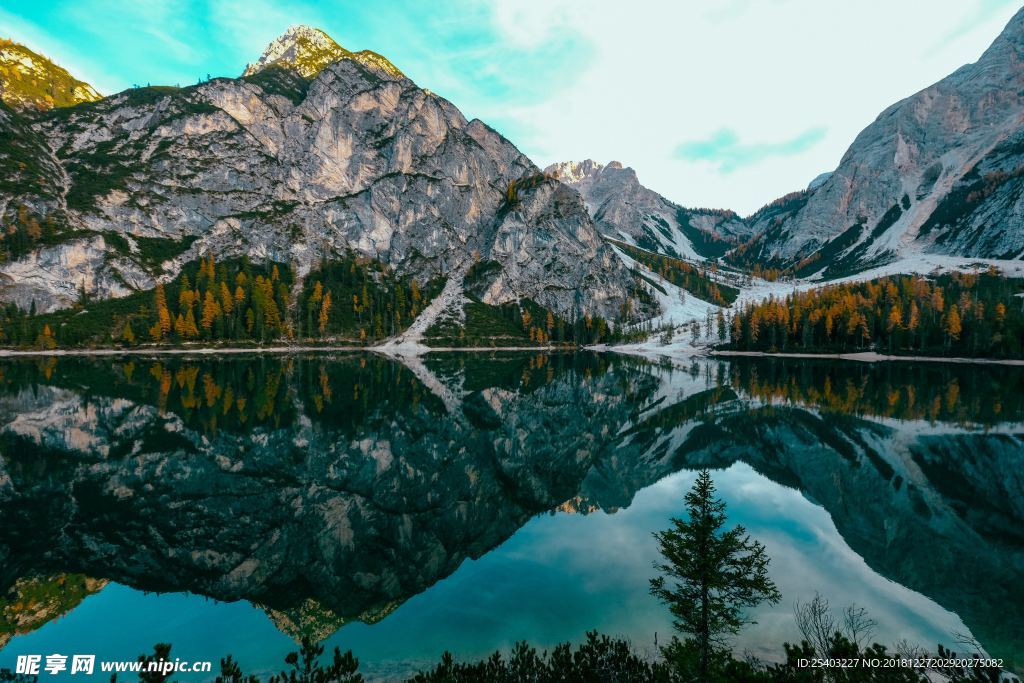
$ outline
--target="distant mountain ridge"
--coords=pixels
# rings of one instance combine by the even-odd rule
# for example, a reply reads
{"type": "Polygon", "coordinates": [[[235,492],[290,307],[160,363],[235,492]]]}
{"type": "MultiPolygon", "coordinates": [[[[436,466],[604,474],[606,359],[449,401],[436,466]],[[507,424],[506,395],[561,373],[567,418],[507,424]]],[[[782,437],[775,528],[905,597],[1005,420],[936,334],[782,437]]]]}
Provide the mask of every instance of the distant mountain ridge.
{"type": "Polygon", "coordinates": [[[580,192],[599,230],[603,235],[670,256],[695,259],[721,255],[731,242],[751,235],[750,227],[729,210],[686,209],[640,184],[636,171],[615,160],[603,165],[591,159],[580,162],[570,161],[550,165],[545,170],[580,192]]]}

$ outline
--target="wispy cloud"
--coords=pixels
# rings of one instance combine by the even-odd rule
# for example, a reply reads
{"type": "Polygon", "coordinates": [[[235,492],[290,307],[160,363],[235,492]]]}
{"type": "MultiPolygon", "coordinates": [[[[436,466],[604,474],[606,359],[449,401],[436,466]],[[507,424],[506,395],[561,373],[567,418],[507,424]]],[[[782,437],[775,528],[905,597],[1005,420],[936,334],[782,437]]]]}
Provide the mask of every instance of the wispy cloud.
{"type": "Polygon", "coordinates": [[[813,127],[787,140],[772,142],[744,143],[733,130],[726,128],[720,129],[705,140],[683,142],[674,151],[674,158],[685,161],[698,161],[711,163],[722,173],[730,173],[740,168],[750,166],[772,158],[793,156],[805,152],[824,139],[827,131],[826,127],[813,127]]]}
{"type": "Polygon", "coordinates": [[[944,33],[928,48],[926,54],[933,54],[938,52],[950,43],[959,39],[983,26],[987,23],[998,17],[999,13],[1006,8],[1016,6],[1016,0],[980,0],[972,5],[966,4],[961,8],[962,16],[960,23],[944,33]]]}

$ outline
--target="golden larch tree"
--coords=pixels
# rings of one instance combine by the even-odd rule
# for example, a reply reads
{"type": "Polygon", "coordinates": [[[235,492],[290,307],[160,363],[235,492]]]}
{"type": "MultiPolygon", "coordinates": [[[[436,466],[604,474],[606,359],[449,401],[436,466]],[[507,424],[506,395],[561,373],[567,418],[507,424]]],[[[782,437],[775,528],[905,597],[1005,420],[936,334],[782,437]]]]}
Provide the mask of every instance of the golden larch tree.
{"type": "Polygon", "coordinates": [[[328,290],[323,296],[323,297],[318,318],[318,328],[321,335],[325,333],[328,322],[331,305],[331,294],[328,290]]]}

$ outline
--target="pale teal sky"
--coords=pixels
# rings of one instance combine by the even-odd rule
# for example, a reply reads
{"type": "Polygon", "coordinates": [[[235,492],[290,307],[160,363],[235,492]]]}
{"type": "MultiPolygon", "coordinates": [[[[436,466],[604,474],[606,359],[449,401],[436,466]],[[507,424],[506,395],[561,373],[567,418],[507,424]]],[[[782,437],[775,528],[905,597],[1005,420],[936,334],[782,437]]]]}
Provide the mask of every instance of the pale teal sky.
{"type": "Polygon", "coordinates": [[[552,0],[516,3],[475,0],[282,1],[258,0],[7,0],[0,8],[0,33],[40,50],[106,94],[138,84],[189,84],[206,75],[235,76],[289,25],[304,23],[322,28],[348,49],[371,49],[384,54],[416,82],[452,100],[467,116],[481,118],[511,139],[539,165],[569,159],[619,160],[636,169],[642,182],[683,205],[729,207],[746,214],[778,196],[802,187],[820,172],[834,168],[854,136],[886,107],[979,57],[1017,9],[1013,0],[867,0],[856,3],[816,0],[723,0],[714,3],[673,0],[552,0]]]}

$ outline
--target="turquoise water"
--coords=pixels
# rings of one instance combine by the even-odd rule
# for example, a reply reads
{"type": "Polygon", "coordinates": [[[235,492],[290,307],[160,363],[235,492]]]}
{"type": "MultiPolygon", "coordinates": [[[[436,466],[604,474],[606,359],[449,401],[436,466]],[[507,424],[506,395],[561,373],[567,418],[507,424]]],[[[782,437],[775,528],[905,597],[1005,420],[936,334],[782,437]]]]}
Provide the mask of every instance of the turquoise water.
{"type": "MultiPolygon", "coordinates": [[[[982,425],[951,417],[962,401],[969,412],[977,377],[885,377],[878,402],[868,390],[838,416],[780,391],[766,397],[770,368],[732,368],[737,380],[721,382],[719,366],[673,370],[642,365],[564,366],[552,372],[504,359],[503,371],[436,361],[427,368],[444,381],[460,375],[468,424],[445,423],[454,413],[423,394],[385,408],[394,382],[414,383],[401,368],[380,367],[355,421],[323,420],[310,432],[293,401],[280,403],[289,419],[268,429],[296,435],[305,453],[345,442],[348,455],[331,453],[325,470],[304,459],[292,475],[332,481],[340,458],[367,458],[344,478],[347,492],[320,499],[301,485],[298,500],[321,511],[293,526],[271,523],[287,537],[318,529],[296,547],[318,567],[308,572],[275,554],[276,575],[225,581],[216,559],[200,559],[194,534],[210,533],[211,522],[232,523],[209,512],[200,530],[188,516],[155,531],[110,530],[131,516],[175,517],[180,506],[168,492],[140,501],[147,487],[124,474],[146,460],[140,452],[171,452],[175,462],[159,460],[181,505],[197,500],[208,510],[251,495],[174,468],[187,456],[162,442],[114,459],[112,442],[92,470],[48,471],[73,482],[69,495],[82,502],[93,481],[101,481],[106,499],[87,520],[74,513],[69,533],[122,545],[115,556],[92,562],[68,554],[56,562],[43,552],[30,576],[63,568],[113,580],[110,584],[9,642],[0,652],[0,667],[13,667],[18,654],[89,653],[103,659],[133,659],[157,642],[172,643],[175,658],[215,661],[230,652],[248,673],[279,671],[301,628],[277,625],[261,606],[286,593],[275,614],[311,614],[300,606],[306,597],[331,608],[313,619],[328,648],[352,649],[371,679],[397,677],[434,663],[446,649],[474,659],[523,639],[542,648],[579,639],[591,629],[629,638],[637,649],[651,652],[671,634],[669,614],[647,591],[656,552],[652,535],[683,511],[682,498],[701,466],[710,466],[730,517],[766,545],[783,601],[756,609],[734,647],[766,659],[779,659],[782,642],[800,639],[793,617],[794,604],[821,594],[838,608],[859,604],[875,619],[877,641],[953,645],[955,633],[970,633],[1013,657],[1012,622],[987,611],[959,615],[957,566],[971,572],[966,547],[990,551],[985,570],[1016,572],[1022,555],[1004,517],[962,511],[948,483],[964,451],[985,460],[967,471],[1022,463],[1014,400],[1008,396],[1001,419],[982,425]],[[909,385],[924,393],[937,386],[943,401],[936,419],[917,419],[914,407],[893,411],[891,395],[909,385]],[[943,548],[951,565],[907,542],[935,529],[989,544],[943,548]],[[362,486],[389,490],[386,512],[355,510],[380,494],[348,492],[362,486]],[[519,403],[523,372],[545,378],[519,403]],[[419,499],[453,512],[438,520],[417,505],[419,499]],[[414,576],[369,584],[365,575],[393,577],[419,566],[414,576]],[[500,417],[500,424],[481,416],[473,395],[500,417]],[[400,453],[397,435],[408,431],[418,436],[400,453]],[[306,576],[271,589],[284,571],[306,576]],[[163,539],[133,560],[152,532],[163,539]],[[544,437],[532,443],[521,431],[526,423],[544,437]],[[957,383],[957,404],[945,405],[951,380],[957,383]],[[171,583],[193,591],[144,592],[171,583]],[[314,576],[327,576],[327,587],[302,586],[314,576]],[[456,450],[465,451],[442,466],[436,458],[456,450]],[[389,558],[361,565],[366,556],[389,558]],[[603,436],[579,442],[579,433],[603,436]],[[387,473],[400,470],[401,486],[387,473]]],[[[83,458],[142,419],[136,408],[147,400],[130,382],[117,391],[117,410],[93,394],[86,409],[73,400],[41,423],[44,402],[81,398],[80,387],[97,367],[67,367],[60,392],[44,397],[45,380],[7,389],[22,411],[9,430],[35,442],[35,458],[83,458]]],[[[218,450],[234,443],[240,460],[265,458],[239,430],[227,441],[206,433],[218,450]]],[[[9,566],[39,550],[8,533],[9,566]]],[[[864,387],[883,378],[855,374],[833,377],[835,385],[864,387]]],[[[319,373],[292,368],[287,380],[298,386],[319,373]]],[[[33,481],[14,465],[8,449],[8,469],[24,489],[33,481]]],[[[246,541],[244,527],[227,544],[263,543],[262,530],[246,541]]],[[[990,380],[1009,391],[1020,378],[1001,375],[990,380]]],[[[204,429],[193,414],[173,430],[204,429]]],[[[200,438],[189,458],[207,458],[200,438]]],[[[185,415],[170,402],[163,417],[185,415]]],[[[1003,595],[982,595],[996,606],[1003,595]]]]}
{"type": "MultiPolygon", "coordinates": [[[[378,624],[353,623],[342,628],[325,643],[358,653],[365,670],[385,675],[424,667],[456,644],[462,657],[483,656],[523,639],[544,646],[581,638],[588,629],[630,638],[637,647],[654,649],[656,635],[662,641],[672,632],[667,611],[646,592],[656,552],[650,533],[665,526],[665,519],[682,513],[681,497],[693,482],[694,472],[684,472],[669,476],[639,493],[630,508],[609,514],[600,511],[586,516],[561,512],[536,517],[500,547],[480,559],[467,561],[456,573],[406,603],[378,624]]],[[[792,608],[794,601],[811,599],[817,590],[837,605],[852,601],[865,607],[884,625],[877,634],[885,643],[904,638],[923,643],[952,643],[952,634],[967,631],[960,619],[926,598],[875,574],[847,547],[822,509],[808,502],[796,491],[772,483],[740,464],[716,476],[734,520],[766,544],[773,559],[772,574],[785,598],[779,605],[755,611],[756,625],[749,627],[736,644],[768,658],[777,654],[774,644],[798,638],[792,608]]],[[[175,657],[212,660],[231,652],[247,671],[276,672],[296,643],[275,628],[265,613],[244,602],[225,603],[183,593],[149,594],[113,584],[85,601],[68,615],[11,642],[0,654],[0,666],[12,665],[18,654],[62,652],[96,653],[99,659],[130,658],[158,641],[172,643],[175,657]]]]}

